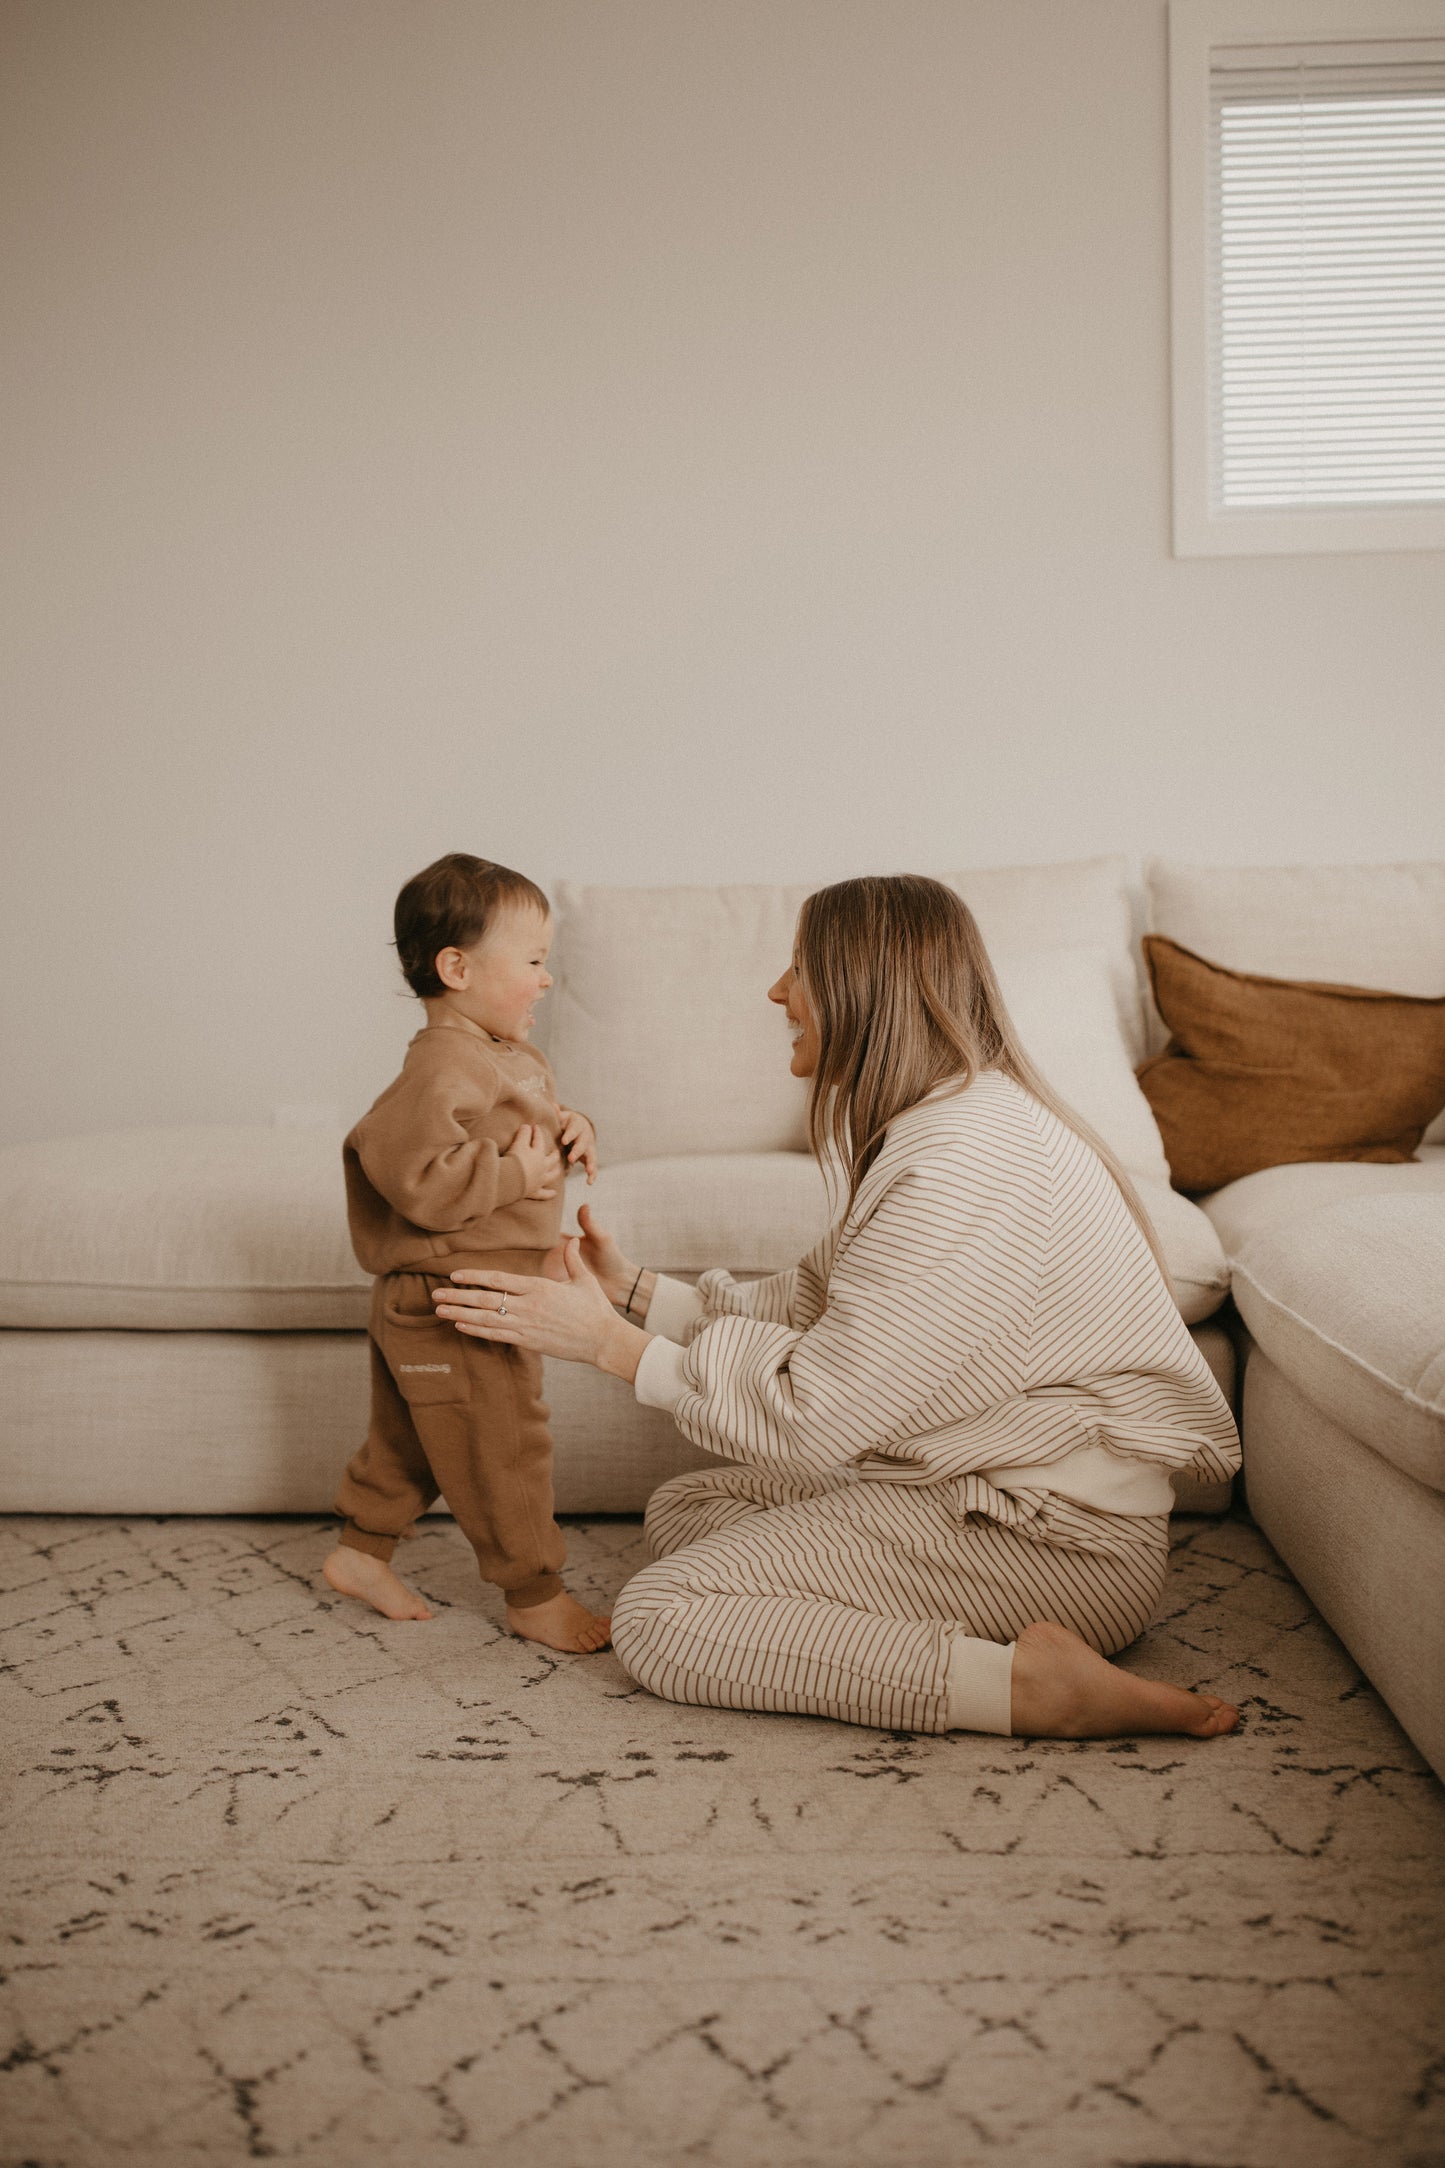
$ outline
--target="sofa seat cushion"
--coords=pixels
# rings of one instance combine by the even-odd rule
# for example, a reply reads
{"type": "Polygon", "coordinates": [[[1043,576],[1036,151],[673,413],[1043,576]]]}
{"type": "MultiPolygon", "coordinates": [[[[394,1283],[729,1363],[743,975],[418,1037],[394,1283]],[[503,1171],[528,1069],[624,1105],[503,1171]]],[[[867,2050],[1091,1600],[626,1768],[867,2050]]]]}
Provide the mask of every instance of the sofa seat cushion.
{"type": "Polygon", "coordinates": [[[1445,1210],[1445,1147],[1426,1145],[1412,1162],[1389,1164],[1342,1162],[1295,1163],[1266,1169],[1236,1180],[1199,1201],[1215,1228],[1228,1258],[1237,1257],[1250,1238],[1278,1225],[1301,1219],[1329,1205],[1362,1198],[1435,1196],[1445,1210]]]}
{"type": "Polygon", "coordinates": [[[366,1326],[370,1282],[352,1256],[346,1221],[339,1136],[321,1130],[256,1127],[129,1131],[17,1146],[0,1152],[0,1326],[177,1330],[324,1330],[366,1326]]]}
{"type": "MultiPolygon", "coordinates": [[[[354,1260],[347,1230],[339,1138],[320,1130],[254,1128],[124,1132],[15,1147],[0,1153],[0,1327],[225,1331],[365,1329],[371,1281],[354,1260]]],[[[821,1174],[809,1154],[778,1152],[625,1163],[603,1170],[590,1194],[580,1174],[568,1179],[568,1226],[584,1197],[629,1250],[656,1269],[690,1275],[720,1263],[742,1274],[770,1272],[794,1263],[828,1227],[830,1211],[821,1174]]]]}
{"type": "MultiPolygon", "coordinates": [[[[259,1128],[116,1132],[0,1151],[0,1327],[225,1331],[321,1331],[366,1327],[371,1282],[353,1258],[347,1230],[339,1139],[325,1131],[259,1128]]],[[[631,1252],[657,1269],[689,1275],[720,1263],[742,1274],[768,1273],[796,1262],[830,1223],[821,1173],[808,1154],[780,1152],[627,1163],[603,1170],[590,1194],[580,1174],[569,1178],[567,1226],[576,1229],[576,1206],[585,1199],[631,1252]]]]}
{"type": "MultiPolygon", "coordinates": [[[[575,1229],[576,1206],[588,1201],[599,1220],[638,1261],[675,1275],[692,1276],[720,1263],[745,1276],[787,1269],[825,1232],[831,1220],[827,1188],[808,1154],[702,1155],[633,1162],[602,1169],[591,1192],[569,1180],[569,1229],[575,1229]]],[[[1228,1267],[1217,1235],[1205,1215],[1164,1180],[1136,1177],[1136,1185],[1164,1251],[1176,1300],[1187,1323],[1211,1317],[1229,1293],[1228,1267]]]]}
{"type": "MultiPolygon", "coordinates": [[[[370,1281],[354,1261],[347,1232],[339,1139],[325,1131],[258,1127],[124,1132],[19,1146],[0,1152],[0,1328],[185,1331],[318,1331],[365,1329],[370,1281]]],[[[641,1262],[688,1276],[720,1263],[743,1275],[785,1269],[825,1232],[831,1215],[823,1177],[807,1153],[709,1154],[604,1167],[589,1197],[600,1219],[641,1262]]],[[[1216,1309],[1227,1284],[1222,1253],[1208,1220],[1160,1180],[1139,1181],[1168,1255],[1180,1305],[1190,1322],[1216,1309]]],[[[588,1192],[579,1174],[568,1181],[568,1226],[588,1192]]]]}
{"type": "Polygon", "coordinates": [[[1353,1196],[1265,1229],[1246,1240],[1233,1258],[1233,1290],[1238,1307],[1258,1347],[1305,1398],[1412,1478],[1436,1490],[1445,1490],[1445,1204],[1439,1194],[1353,1196]]]}
{"type": "Polygon", "coordinates": [[[1174,1296],[1185,1322],[1191,1325],[1213,1316],[1230,1293],[1230,1273],[1225,1253],[1214,1227],[1197,1205],[1174,1190],[1166,1181],[1136,1177],[1134,1183],[1163,1251],[1174,1296]]]}

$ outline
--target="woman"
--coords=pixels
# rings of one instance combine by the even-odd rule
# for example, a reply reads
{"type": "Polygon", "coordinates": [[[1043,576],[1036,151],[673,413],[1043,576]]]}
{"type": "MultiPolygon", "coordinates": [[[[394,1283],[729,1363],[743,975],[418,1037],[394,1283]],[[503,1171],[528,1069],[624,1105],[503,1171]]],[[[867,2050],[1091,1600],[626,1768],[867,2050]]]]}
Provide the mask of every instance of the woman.
{"type": "Polygon", "coordinates": [[[621,1378],[726,1465],[666,1482],[651,1499],[646,1526],[657,1560],[626,1585],[613,1614],[614,1646],[635,1678],[665,1698],[714,1706],[807,1712],[889,1728],[1079,1737],[1166,1731],[1211,1737],[1234,1728],[1238,1712],[1218,1699],[1132,1676],[1106,1661],[1147,1626],[1165,1577],[1171,1469],[1230,1475],[1240,1460],[1231,1416],[1172,1300],[1147,1218],[1113,1157],[1055,1097],[1016,1042],[972,914],[942,883],[907,876],[841,882],[804,903],[791,966],[770,991],[794,1027],[793,1073],[808,1080],[812,1149],[847,1172],[839,1221],[795,1270],[746,1285],[713,1271],[694,1290],[639,1268],[586,1212],[560,1282],[465,1270],[436,1300],[460,1331],[595,1365],[621,1378]]]}

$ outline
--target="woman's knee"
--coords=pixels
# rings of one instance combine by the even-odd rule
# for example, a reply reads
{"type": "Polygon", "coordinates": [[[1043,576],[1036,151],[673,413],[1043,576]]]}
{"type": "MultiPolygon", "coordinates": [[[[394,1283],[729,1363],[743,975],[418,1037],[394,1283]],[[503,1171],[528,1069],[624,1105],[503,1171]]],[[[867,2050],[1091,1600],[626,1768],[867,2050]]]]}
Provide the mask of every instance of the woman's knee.
{"type": "Polygon", "coordinates": [[[694,1482],[693,1476],[683,1475],[668,1480],[657,1487],[649,1496],[644,1517],[644,1532],[655,1558],[678,1545],[675,1533],[678,1524],[688,1519],[688,1493],[694,1482]]]}
{"type": "Polygon", "coordinates": [[[612,1607],[611,1629],[613,1649],[631,1676],[652,1691],[665,1694],[665,1688],[656,1682],[670,1666],[663,1653],[665,1643],[675,1637],[677,1616],[692,1596],[674,1559],[664,1559],[639,1571],[623,1588],[612,1607]]]}
{"type": "Polygon", "coordinates": [[[652,1494],[645,1509],[644,1530],[654,1558],[664,1558],[703,1536],[714,1532],[721,1521],[730,1521],[748,1510],[734,1503],[727,1492],[724,1471],[707,1469],[690,1471],[663,1482],[652,1494]]]}

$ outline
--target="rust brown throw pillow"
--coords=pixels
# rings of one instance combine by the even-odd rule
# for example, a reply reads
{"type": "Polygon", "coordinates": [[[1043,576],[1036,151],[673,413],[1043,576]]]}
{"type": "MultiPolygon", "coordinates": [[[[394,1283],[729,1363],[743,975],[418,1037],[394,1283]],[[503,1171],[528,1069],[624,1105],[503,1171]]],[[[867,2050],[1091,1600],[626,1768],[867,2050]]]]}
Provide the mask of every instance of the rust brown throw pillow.
{"type": "Polygon", "coordinates": [[[1429,999],[1354,987],[1277,979],[1226,970],[1159,935],[1143,941],[1156,1003],[1171,1036],[1168,1048],[1136,1071],[1161,1131],[1174,1185],[1184,1192],[1206,1192],[1264,1167],[1303,1161],[1405,1161],[1412,1158],[1424,1130],[1445,1104],[1445,998],[1429,999]]]}

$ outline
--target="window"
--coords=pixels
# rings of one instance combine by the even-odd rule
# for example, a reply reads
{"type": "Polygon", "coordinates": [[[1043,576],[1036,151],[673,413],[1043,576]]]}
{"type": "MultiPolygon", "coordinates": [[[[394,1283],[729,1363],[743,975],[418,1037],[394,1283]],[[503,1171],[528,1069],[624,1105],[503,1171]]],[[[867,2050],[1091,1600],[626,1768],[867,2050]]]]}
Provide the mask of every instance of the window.
{"type": "Polygon", "coordinates": [[[1399,19],[1383,0],[1170,0],[1175,554],[1445,547],[1445,0],[1404,0],[1399,19]]]}

